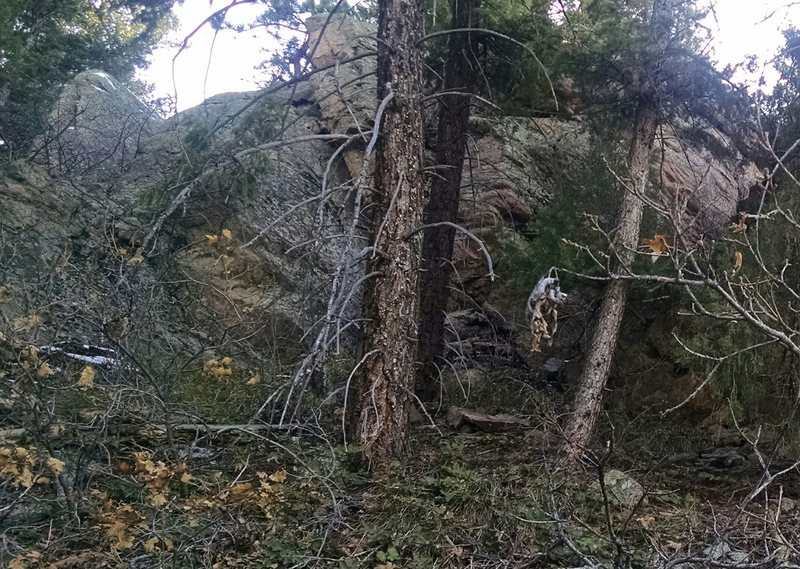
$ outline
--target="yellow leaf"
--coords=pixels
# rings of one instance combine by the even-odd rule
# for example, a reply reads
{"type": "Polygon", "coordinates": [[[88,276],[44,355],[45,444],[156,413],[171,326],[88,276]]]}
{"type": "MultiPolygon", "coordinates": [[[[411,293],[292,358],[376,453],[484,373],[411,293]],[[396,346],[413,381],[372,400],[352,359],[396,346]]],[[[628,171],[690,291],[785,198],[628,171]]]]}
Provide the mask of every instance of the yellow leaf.
{"type": "Polygon", "coordinates": [[[151,504],[156,507],[160,507],[165,505],[168,501],[166,495],[163,493],[155,493],[150,498],[151,504]]]}
{"type": "Polygon", "coordinates": [[[742,253],[738,251],[736,251],[734,255],[735,259],[735,261],[733,271],[734,273],[743,267],[742,266],[743,260],[742,253]]]}
{"type": "MultiPolygon", "coordinates": [[[[656,234],[653,239],[643,239],[643,244],[647,246],[650,250],[658,256],[667,255],[669,254],[669,246],[665,235],[660,234],[656,234]]],[[[653,263],[657,258],[658,257],[653,257],[653,263]]]]}
{"type": "Polygon", "coordinates": [[[120,520],[113,520],[106,528],[107,535],[112,539],[112,545],[114,548],[119,550],[128,549],[133,546],[133,538],[129,526],[124,522],[120,520]]]}
{"type": "Polygon", "coordinates": [[[137,255],[128,260],[128,264],[135,264],[143,262],[144,260],[143,256],[139,255],[137,255]]]}
{"type": "Polygon", "coordinates": [[[21,555],[9,561],[8,569],[28,569],[28,560],[26,555],[21,555]]]}
{"type": "Polygon", "coordinates": [[[39,324],[41,320],[38,315],[30,315],[32,316],[18,318],[13,321],[12,325],[15,331],[20,332],[25,332],[29,331],[39,324]]]}
{"type": "Polygon", "coordinates": [[[188,473],[184,472],[180,477],[180,481],[185,484],[190,482],[192,478],[192,476],[188,473]]]}
{"type": "Polygon", "coordinates": [[[124,255],[127,254],[128,250],[128,249],[123,247],[119,247],[117,250],[117,251],[120,255],[124,255]]]}
{"type": "Polygon", "coordinates": [[[22,365],[25,369],[38,368],[40,364],[40,359],[38,353],[38,348],[32,345],[25,348],[21,351],[21,357],[23,360],[22,365]]]}
{"type": "Polygon", "coordinates": [[[232,234],[230,230],[228,229],[223,229],[222,232],[222,234],[226,239],[231,240],[232,238],[232,234]]]}
{"type": "Polygon", "coordinates": [[[260,383],[261,379],[259,374],[254,374],[246,383],[246,385],[255,385],[259,383],[260,383]]]}
{"type": "Polygon", "coordinates": [[[155,551],[155,547],[158,543],[159,542],[159,538],[158,537],[154,537],[144,542],[144,549],[147,551],[151,551],[149,552],[155,551]]]}
{"type": "Polygon", "coordinates": [[[50,365],[46,362],[45,362],[41,364],[37,370],[37,375],[40,377],[44,377],[49,375],[52,373],[52,369],[50,365]]]}
{"type": "Polygon", "coordinates": [[[656,519],[652,516],[648,515],[637,518],[636,520],[641,524],[644,529],[649,529],[651,523],[656,519]]]}
{"type": "Polygon", "coordinates": [[[219,236],[206,234],[205,236],[208,241],[208,244],[212,245],[218,242],[219,238],[219,236]]]}
{"type": "Polygon", "coordinates": [[[28,488],[32,487],[34,483],[33,474],[33,469],[35,462],[28,450],[22,447],[4,447],[0,449],[0,477],[10,479],[14,484],[28,488]]]}
{"type": "Polygon", "coordinates": [[[94,387],[94,381],[96,373],[93,367],[87,364],[82,371],[79,379],[77,383],[78,387],[82,390],[86,390],[94,387]]]}
{"type": "Polygon", "coordinates": [[[285,470],[281,470],[274,473],[269,476],[269,480],[274,481],[272,482],[282,483],[286,480],[287,476],[287,472],[285,470]]]}
{"type": "Polygon", "coordinates": [[[225,357],[221,360],[212,359],[206,362],[203,369],[205,373],[212,377],[222,378],[232,375],[231,365],[233,360],[229,357],[225,357]]]}
{"type": "Polygon", "coordinates": [[[735,233],[744,233],[747,229],[747,224],[746,222],[747,218],[747,214],[744,212],[740,212],[739,222],[734,222],[730,225],[730,229],[735,233]]]}
{"type": "Polygon", "coordinates": [[[39,484],[43,485],[51,483],[52,480],[48,477],[44,476],[41,476],[36,479],[36,483],[39,484]]]}
{"type": "Polygon", "coordinates": [[[230,489],[230,495],[233,500],[242,500],[250,496],[253,492],[253,485],[247,481],[242,483],[238,483],[230,489]]]}
{"type": "Polygon", "coordinates": [[[47,462],[48,466],[53,474],[58,475],[62,473],[65,466],[64,462],[54,457],[50,457],[47,462]]]}

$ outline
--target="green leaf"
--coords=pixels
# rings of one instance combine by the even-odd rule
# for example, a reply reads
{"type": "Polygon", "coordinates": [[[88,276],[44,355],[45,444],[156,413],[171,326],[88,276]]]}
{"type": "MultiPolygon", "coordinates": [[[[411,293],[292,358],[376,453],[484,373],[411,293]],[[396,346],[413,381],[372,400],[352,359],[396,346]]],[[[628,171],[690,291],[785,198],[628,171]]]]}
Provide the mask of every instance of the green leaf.
{"type": "Polygon", "coordinates": [[[401,556],[396,548],[392,546],[387,549],[387,556],[389,561],[394,561],[396,560],[401,556]]]}

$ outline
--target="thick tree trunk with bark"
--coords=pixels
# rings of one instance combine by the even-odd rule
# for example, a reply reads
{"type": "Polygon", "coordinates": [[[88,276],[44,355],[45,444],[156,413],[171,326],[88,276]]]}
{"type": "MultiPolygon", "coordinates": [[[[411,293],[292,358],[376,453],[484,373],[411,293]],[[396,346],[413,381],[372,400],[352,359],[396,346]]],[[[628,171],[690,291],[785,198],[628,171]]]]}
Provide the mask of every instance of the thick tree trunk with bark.
{"type": "MultiPolygon", "coordinates": [[[[623,280],[612,280],[606,290],[598,318],[598,324],[587,352],[573,409],[565,431],[567,460],[575,461],[582,450],[587,447],[602,406],[602,398],[610,371],[627,297],[627,282],[623,280]]],[[[630,187],[626,188],[620,211],[619,222],[613,241],[614,255],[611,270],[613,274],[622,274],[629,268],[635,257],[644,205],[643,197],[648,182],[650,158],[658,122],[658,111],[656,103],[652,97],[641,99],[637,109],[633,136],[628,159],[630,187]]]]}
{"type": "Polygon", "coordinates": [[[422,17],[419,3],[414,0],[379,0],[379,11],[377,80],[379,101],[388,100],[380,127],[380,135],[376,149],[374,188],[365,193],[365,211],[370,218],[372,238],[378,247],[369,257],[368,273],[376,272],[380,274],[366,281],[364,294],[365,328],[362,349],[363,358],[349,389],[350,397],[346,411],[348,442],[363,445],[365,457],[371,466],[403,454],[408,430],[409,408],[412,398],[417,347],[418,291],[421,239],[418,235],[408,237],[422,225],[425,193],[423,131],[421,96],[422,55],[419,47],[422,17]]]}
{"type": "MultiPolygon", "coordinates": [[[[456,222],[459,204],[463,165],[466,148],[466,135],[470,113],[470,96],[462,93],[468,92],[473,75],[472,34],[457,32],[448,37],[448,59],[445,66],[445,94],[440,97],[437,140],[435,157],[437,166],[431,184],[431,194],[425,215],[425,223],[456,222]]],[[[438,392],[439,370],[445,347],[445,314],[448,300],[452,257],[456,230],[448,225],[425,229],[422,250],[423,258],[420,295],[419,367],[417,372],[416,391],[422,399],[433,400],[438,392]]],[[[480,0],[455,0],[453,6],[452,29],[473,28],[473,14],[480,0]]]]}

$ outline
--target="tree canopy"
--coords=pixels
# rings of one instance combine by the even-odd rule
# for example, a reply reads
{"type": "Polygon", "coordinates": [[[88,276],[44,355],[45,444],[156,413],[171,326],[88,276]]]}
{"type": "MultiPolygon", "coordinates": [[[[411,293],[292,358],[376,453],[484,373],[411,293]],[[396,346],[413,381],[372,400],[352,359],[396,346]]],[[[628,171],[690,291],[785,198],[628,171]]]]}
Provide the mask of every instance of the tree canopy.
{"type": "Polygon", "coordinates": [[[86,69],[101,68],[122,80],[131,80],[136,69],[146,67],[150,53],[172,23],[171,10],[174,0],[5,0],[0,5],[0,21],[3,27],[0,37],[0,138],[6,151],[19,152],[42,130],[45,116],[60,87],[73,75],[86,69]]]}

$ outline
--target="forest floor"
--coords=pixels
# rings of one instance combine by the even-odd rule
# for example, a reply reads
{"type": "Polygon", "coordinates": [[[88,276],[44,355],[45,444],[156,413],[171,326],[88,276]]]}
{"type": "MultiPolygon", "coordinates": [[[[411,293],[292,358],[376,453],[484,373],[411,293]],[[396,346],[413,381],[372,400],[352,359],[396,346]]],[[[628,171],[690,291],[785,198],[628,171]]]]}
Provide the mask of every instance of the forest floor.
{"type": "Polygon", "coordinates": [[[147,425],[105,426],[102,441],[91,447],[82,431],[54,433],[46,448],[24,436],[0,447],[0,566],[12,569],[183,568],[315,567],[387,569],[569,567],[739,567],[798,567],[800,556],[800,471],[767,444],[751,445],[745,432],[718,431],[714,438],[656,421],[635,423],[623,432],[601,427],[599,449],[579,472],[560,469],[556,452],[558,438],[542,392],[526,401],[511,393],[524,424],[507,432],[485,432],[465,425],[455,428],[441,412],[434,423],[415,423],[406,458],[378,472],[367,473],[356,461],[357,450],[324,433],[336,432],[333,425],[269,431],[234,426],[215,430],[178,428],[170,447],[162,430],[147,425]],[[770,461],[770,473],[786,471],[752,497],[753,490],[766,482],[760,460],[770,461]]]}

